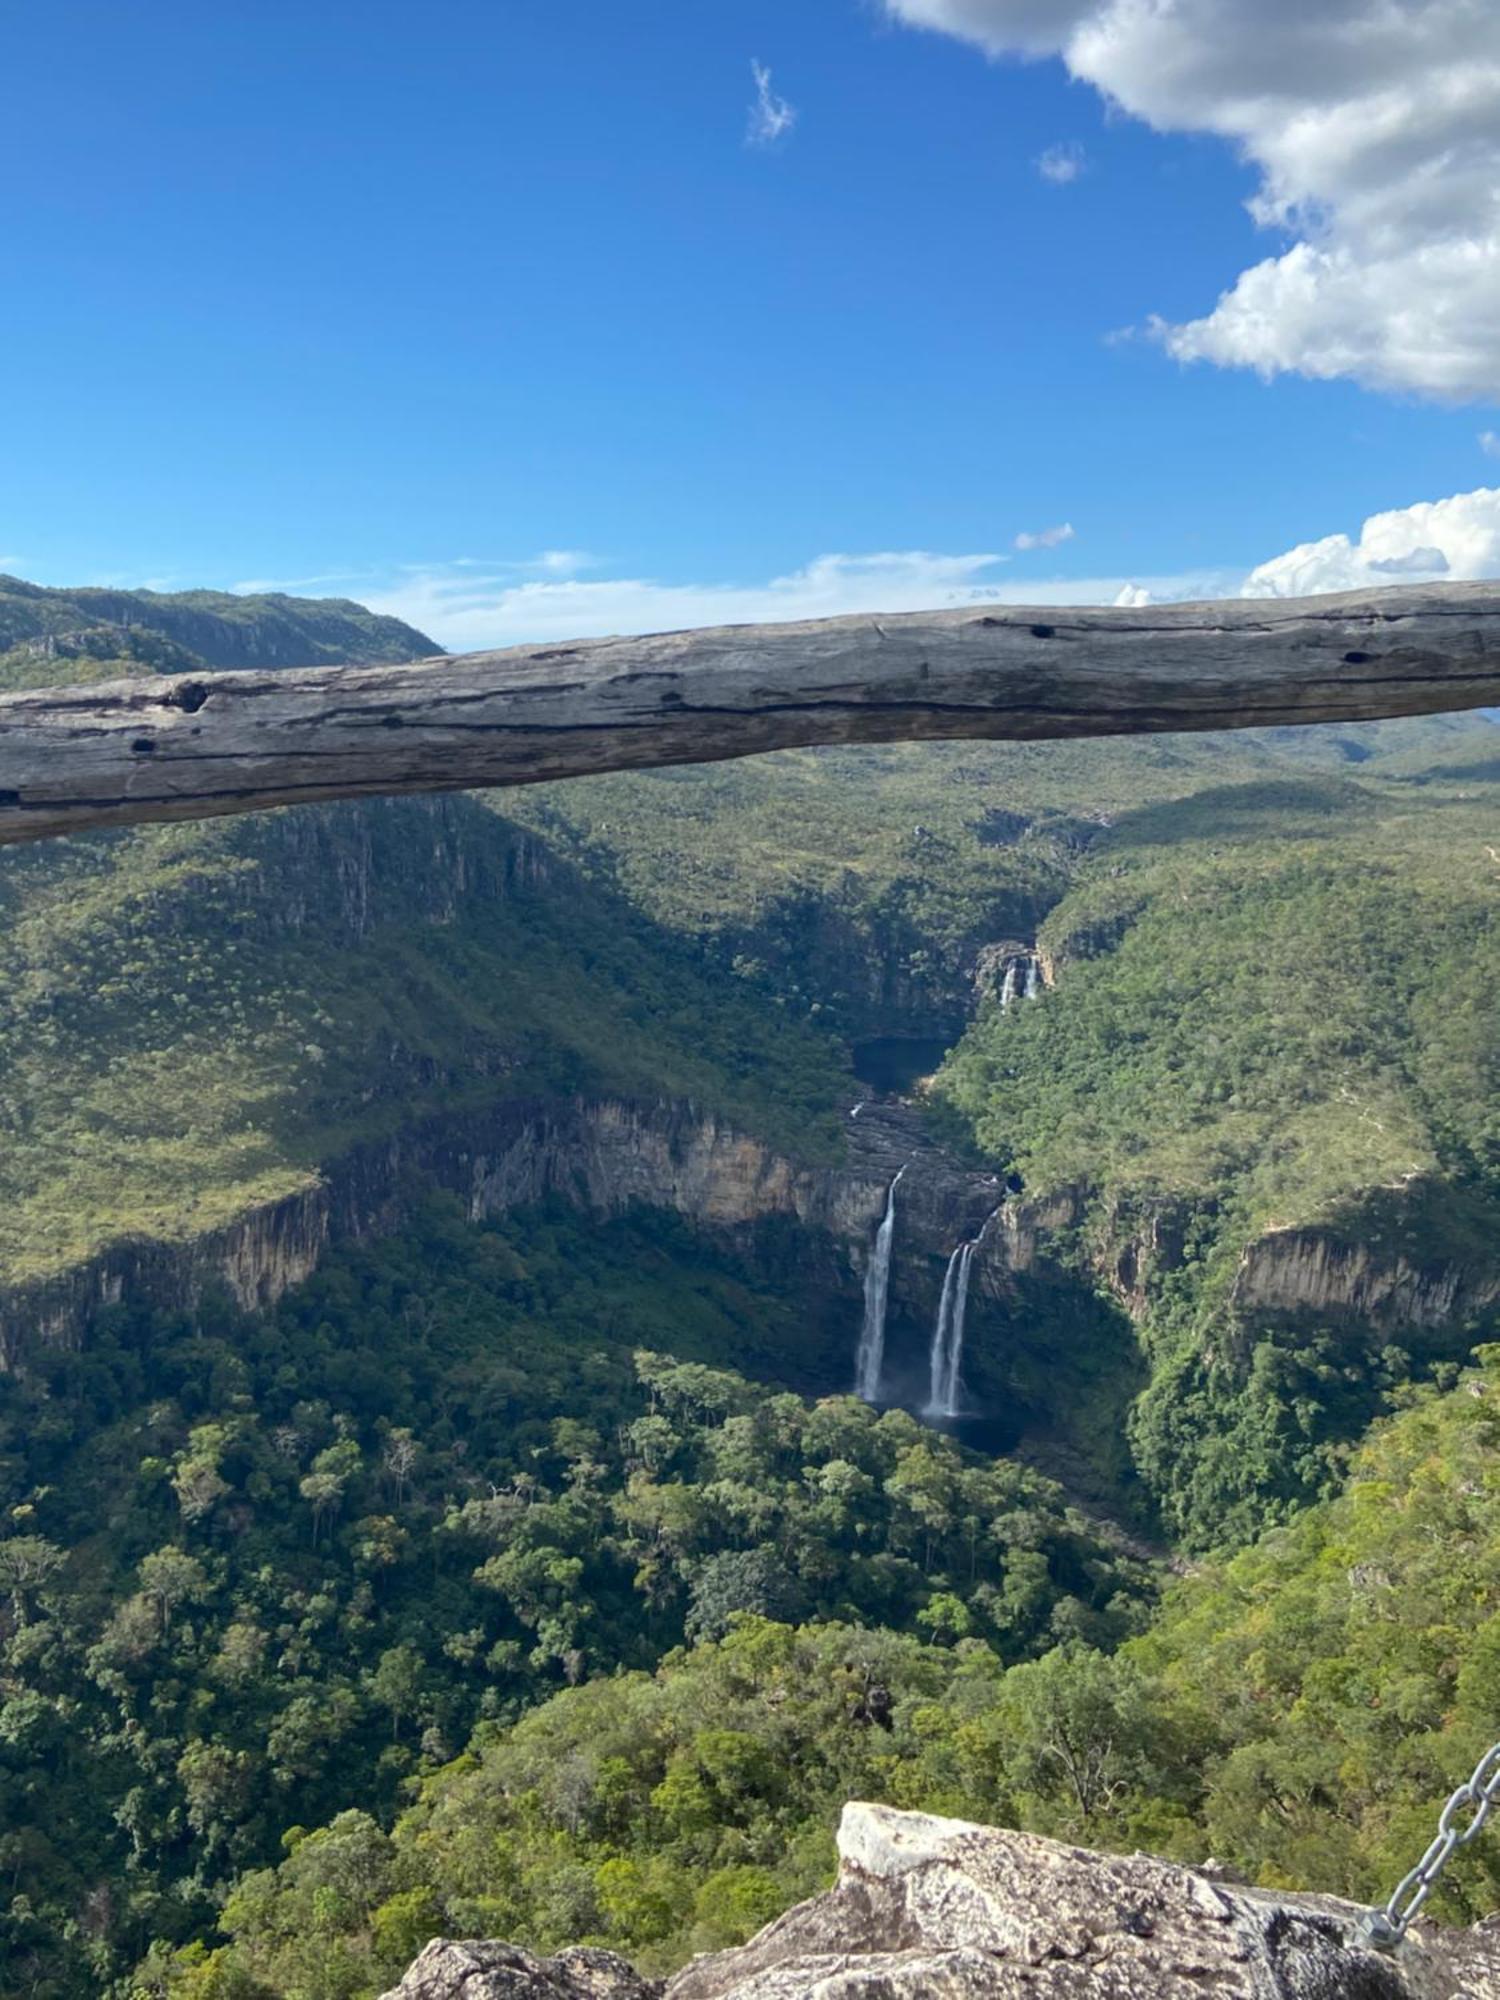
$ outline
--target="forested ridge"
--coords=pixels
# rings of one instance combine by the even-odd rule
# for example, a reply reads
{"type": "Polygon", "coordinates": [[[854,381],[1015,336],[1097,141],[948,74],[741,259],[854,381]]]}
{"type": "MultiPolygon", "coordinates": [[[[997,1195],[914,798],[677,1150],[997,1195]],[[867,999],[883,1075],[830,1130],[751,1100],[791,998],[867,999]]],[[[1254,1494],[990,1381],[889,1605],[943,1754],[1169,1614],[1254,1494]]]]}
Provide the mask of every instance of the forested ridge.
{"type": "Polygon", "coordinates": [[[564,1210],[478,1230],[438,1199],[417,1231],[336,1259],[269,1317],[202,1310],[189,1321],[116,1312],[99,1321],[84,1352],[53,1354],[22,1381],[0,1381],[0,1466],[9,1531],[0,1548],[9,1624],[0,1712],[0,1859],[24,1888],[5,1927],[8,1951],[51,1991],[117,1970],[158,1931],[172,1938],[207,1923],[235,1869],[276,1857],[282,1831],[351,1805],[388,1817],[412,1774],[446,1763],[482,1720],[512,1720],[557,1688],[650,1667],[687,1639],[722,1636],[740,1614],[839,1619],[923,1635],[934,1645],[981,1633],[1006,1658],[1033,1655],[1067,1634],[1109,1644],[1138,1626],[1154,1587],[1145,1567],[1109,1546],[1034,1472],[964,1451],[899,1410],[877,1413],[847,1396],[811,1403],[770,1383],[844,1371],[797,1300],[658,1215],[591,1227],[564,1210]],[[92,1937],[71,1916],[100,1888],[92,1937]],[[758,1364],[760,1383],[724,1365],[727,1356],[758,1364]]]}
{"type": "MultiPolygon", "coordinates": [[[[41,846],[0,861],[0,1310],[122,1244],[164,1254],[320,1184],[340,1161],[496,1105],[608,1098],[713,1116],[789,1161],[840,1166],[862,1037],[955,1043],[920,1107],[954,1159],[1019,1184],[1012,1220],[1043,1212],[1034,1262],[995,1266],[970,1303],[968,1383],[986,1427],[954,1437],[847,1396],[862,1301],[850,1257],[787,1216],[704,1234],[659,1207],[602,1218],[559,1201],[478,1221],[414,1169],[274,1307],[249,1312],[211,1284],[180,1310],[130,1295],[31,1335],[0,1389],[0,1994],[372,2000],[436,1931],[613,1945],[654,1969],[739,1937],[828,1878],[837,1808],[856,1795],[1237,1867],[1262,1881],[1374,1895],[1425,1847],[1432,1812],[1494,1732],[1500,1473],[1496,763],[1493,724],[1473,718],[1201,740],[816,752],[471,800],[367,805],[41,846]],[[986,947],[1037,947],[1047,990],[1002,1011],[986,947]],[[1088,1512],[1038,1466],[1090,1484],[1088,1512]]],[[[44,592],[0,585],[0,665],[16,681],[201,665],[419,657],[429,642],[340,602],[44,592]]],[[[899,1242],[893,1337],[921,1364],[941,1276],[899,1242]]],[[[1492,1842],[1449,1871],[1439,1912],[1474,1916],[1500,1893],[1492,1842]]]]}

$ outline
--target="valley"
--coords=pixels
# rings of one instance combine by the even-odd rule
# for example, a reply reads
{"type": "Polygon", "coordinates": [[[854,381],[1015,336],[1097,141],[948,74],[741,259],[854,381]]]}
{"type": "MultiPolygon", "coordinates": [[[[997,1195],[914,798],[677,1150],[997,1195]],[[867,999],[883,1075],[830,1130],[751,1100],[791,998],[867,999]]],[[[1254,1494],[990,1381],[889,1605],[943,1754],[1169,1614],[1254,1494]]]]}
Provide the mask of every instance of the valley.
{"type": "MultiPolygon", "coordinates": [[[[29,1995],[373,1998],[435,1932],[609,1944],[655,1970],[731,1941],[828,1879],[837,1809],[853,1795],[1191,1860],[1214,1851],[1262,1879],[1372,1895],[1493,1710],[1494,1351],[1500,1324],[1500,1057],[1496,727],[1470,718],[1063,746],[938,745],[786,752],[742,763],[434,801],[378,801],[76,839],[0,855],[0,1857],[11,1883],[0,1938],[29,1995]]],[[[313,658],[421,659],[427,639],[345,605],[6,588],[0,611],[12,681],[313,658]]],[[[1450,1915],[1478,1914],[1500,1873],[1477,1847],[1443,1889],[1450,1915]]]]}

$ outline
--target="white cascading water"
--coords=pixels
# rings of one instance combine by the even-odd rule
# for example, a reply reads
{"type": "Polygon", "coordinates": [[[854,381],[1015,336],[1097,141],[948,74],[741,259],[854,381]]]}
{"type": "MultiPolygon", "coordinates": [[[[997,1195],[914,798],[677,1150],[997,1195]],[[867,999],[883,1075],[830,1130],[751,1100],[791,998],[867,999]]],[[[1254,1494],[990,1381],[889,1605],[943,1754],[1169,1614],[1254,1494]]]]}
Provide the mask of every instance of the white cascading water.
{"type": "Polygon", "coordinates": [[[979,1240],[958,1246],[951,1255],[946,1273],[930,1352],[930,1392],[925,1414],[949,1418],[961,1415],[961,1371],[965,1321],[971,1265],[979,1240]]]}
{"type": "Polygon", "coordinates": [[[1002,1012],[1006,1011],[1018,995],[1019,983],[1019,961],[1013,960],[1007,965],[999,997],[999,1007],[1002,1012]]]}
{"type": "Polygon", "coordinates": [[[1028,958],[1024,996],[1028,1000],[1036,998],[1040,990],[1041,981],[1040,974],[1040,960],[1035,956],[1028,958]]]}
{"type": "Polygon", "coordinates": [[[864,1316],[856,1360],[855,1392],[862,1400],[873,1404],[879,1401],[884,1365],[885,1333],[891,1254],[896,1212],[896,1191],[907,1169],[903,1166],[890,1184],[884,1214],[877,1233],[865,1281],[864,1316]]]}

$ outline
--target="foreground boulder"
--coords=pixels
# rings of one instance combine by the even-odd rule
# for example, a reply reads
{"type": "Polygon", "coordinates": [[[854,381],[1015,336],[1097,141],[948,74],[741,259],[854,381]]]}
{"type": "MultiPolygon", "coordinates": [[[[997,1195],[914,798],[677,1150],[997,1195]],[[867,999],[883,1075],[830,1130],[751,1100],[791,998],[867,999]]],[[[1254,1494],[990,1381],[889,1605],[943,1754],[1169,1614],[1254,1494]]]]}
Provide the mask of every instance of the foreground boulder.
{"type": "Polygon", "coordinates": [[[428,1945],[387,2000],[659,2000],[661,1983],[642,1980],[624,1960],[606,1951],[576,1948],[544,1960],[512,1945],[494,1942],[453,1942],[438,1940],[428,1945]]]}
{"type": "Polygon", "coordinates": [[[697,1959],[662,1988],[641,1981],[608,1953],[575,1953],[541,1962],[502,1946],[431,1945],[389,2000],[642,2000],[660,1992],[665,2000],[1207,2000],[1500,2000],[1500,1922],[1459,1931],[1421,1925],[1392,1957],[1373,1953],[1352,1942],[1358,1908],[1329,1897],[1278,1894],[1230,1885],[1207,1874],[1144,1856],[1113,1858],[1032,1836],[857,1803],[846,1808],[839,1834],[840,1874],[834,1889],[788,1912],[744,1946],[697,1959]],[[471,1971],[456,1957],[450,1984],[433,1983],[446,1954],[474,1954],[471,1971]],[[502,1974],[484,1974],[479,1954],[508,1954],[502,1974]]]}

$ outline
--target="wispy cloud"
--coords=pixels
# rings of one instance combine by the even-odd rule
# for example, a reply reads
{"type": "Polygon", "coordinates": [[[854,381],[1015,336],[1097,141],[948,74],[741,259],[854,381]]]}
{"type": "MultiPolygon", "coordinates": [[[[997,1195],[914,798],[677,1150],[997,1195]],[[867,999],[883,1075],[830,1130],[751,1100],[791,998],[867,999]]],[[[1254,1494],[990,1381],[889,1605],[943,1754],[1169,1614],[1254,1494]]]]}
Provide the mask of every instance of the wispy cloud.
{"type": "MultiPolygon", "coordinates": [[[[546,549],[529,558],[497,559],[469,556],[447,559],[439,564],[415,562],[398,566],[398,575],[424,576],[439,568],[445,572],[470,572],[487,577],[534,577],[564,579],[598,566],[599,559],[583,549],[546,549]]],[[[303,594],[336,586],[365,584],[382,590],[388,587],[389,571],[362,568],[289,577],[258,577],[229,584],[231,593],[251,595],[274,593],[303,594]]]]}
{"type": "Polygon", "coordinates": [[[298,594],[338,584],[352,584],[372,579],[377,573],[366,569],[323,573],[287,578],[256,578],[234,582],[228,588],[234,594],[254,595],[276,593],[298,594]]]}
{"type": "Polygon", "coordinates": [[[746,136],[748,144],[759,147],[773,146],[788,136],[797,124],[798,111],[774,90],[771,68],[752,58],[751,69],[756,93],[750,108],[746,136]]]}
{"type": "Polygon", "coordinates": [[[927,551],[896,551],[862,555],[827,554],[767,582],[666,583],[652,578],[544,579],[519,580],[498,566],[488,571],[457,563],[410,568],[386,588],[364,598],[372,609],[403,618],[454,651],[731,624],[785,622],[859,613],[878,614],[994,603],[1052,605],[1112,604],[1127,590],[1143,591],[1150,602],[1230,595],[1239,589],[1245,571],[1207,570],[1162,576],[999,580],[1007,558],[1000,553],[949,554],[927,551]]]}
{"type": "Polygon", "coordinates": [[[1036,171],[1043,180],[1052,185],[1065,186],[1076,182],[1087,170],[1087,157],[1083,146],[1075,141],[1056,143],[1046,148],[1034,161],[1036,171]]]}
{"type": "Polygon", "coordinates": [[[1075,531],[1071,523],[1066,522],[1036,531],[1023,531],[1014,538],[1014,547],[1020,551],[1030,551],[1051,549],[1075,539],[1075,531]]]}
{"type": "Polygon", "coordinates": [[[1485,430],[1478,435],[1478,442],[1482,451],[1488,456],[1500,458],[1500,434],[1493,430],[1485,430]]]}

